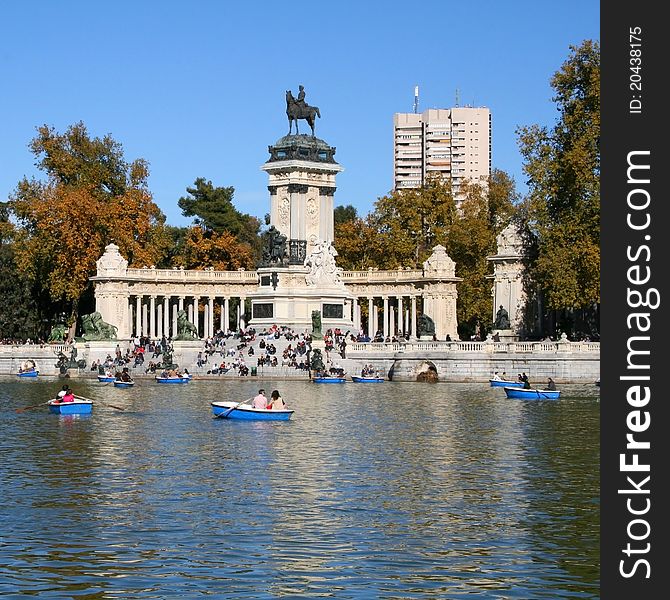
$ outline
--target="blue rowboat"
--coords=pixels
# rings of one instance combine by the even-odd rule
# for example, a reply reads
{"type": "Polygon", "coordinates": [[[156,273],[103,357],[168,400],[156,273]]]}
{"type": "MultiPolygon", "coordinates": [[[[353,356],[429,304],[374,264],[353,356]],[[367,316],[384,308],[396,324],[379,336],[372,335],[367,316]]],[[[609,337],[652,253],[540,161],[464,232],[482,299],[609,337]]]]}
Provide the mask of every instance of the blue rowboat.
{"type": "Polygon", "coordinates": [[[157,376],[155,379],[157,383],[170,384],[181,384],[188,383],[191,378],[190,376],[174,377],[161,377],[157,376]]]}
{"type": "Polygon", "coordinates": [[[98,375],[97,377],[99,382],[107,383],[116,381],[114,376],[112,376],[98,375]]]}
{"type": "Polygon", "coordinates": [[[58,402],[55,400],[48,401],[48,405],[50,413],[62,415],[89,414],[92,412],[92,401],[86,400],[76,399],[72,402],[58,402]]]}
{"type": "Polygon", "coordinates": [[[289,420],[294,411],[289,409],[260,409],[254,408],[249,404],[241,404],[231,401],[213,401],[211,403],[213,415],[216,417],[243,420],[252,420],[285,421],[289,420]]]}
{"type": "Polygon", "coordinates": [[[28,370],[20,372],[19,371],[16,375],[19,377],[24,378],[33,378],[37,377],[39,372],[37,370],[33,369],[32,370],[28,370]]]}
{"type": "Polygon", "coordinates": [[[515,387],[520,388],[525,384],[521,381],[513,381],[499,380],[489,379],[490,385],[492,387],[515,387]]]}
{"type": "Polygon", "coordinates": [[[345,383],[347,378],[343,377],[324,376],[322,377],[315,377],[311,380],[315,383],[345,383]]]}
{"type": "Polygon", "coordinates": [[[551,390],[527,389],[512,387],[504,387],[507,398],[528,399],[558,399],[560,396],[560,390],[551,390]]]}
{"type": "Polygon", "coordinates": [[[135,383],[134,381],[130,381],[114,380],[113,385],[118,388],[129,388],[134,387],[135,383]]]}
{"type": "Polygon", "coordinates": [[[362,376],[352,376],[351,378],[353,382],[360,383],[384,383],[384,377],[362,376]]]}

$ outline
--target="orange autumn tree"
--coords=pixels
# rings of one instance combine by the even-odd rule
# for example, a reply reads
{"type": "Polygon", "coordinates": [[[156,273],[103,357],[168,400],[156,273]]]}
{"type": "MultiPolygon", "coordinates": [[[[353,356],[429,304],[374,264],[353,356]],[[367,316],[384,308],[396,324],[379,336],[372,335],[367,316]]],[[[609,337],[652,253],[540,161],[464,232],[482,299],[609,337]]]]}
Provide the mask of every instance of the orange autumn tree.
{"type": "Polygon", "coordinates": [[[228,232],[217,233],[208,230],[196,224],[187,230],[181,253],[175,257],[175,262],[180,263],[185,269],[195,269],[212,268],[216,270],[236,270],[241,268],[254,269],[254,258],[251,246],[239,242],[236,236],[228,232]]]}
{"type": "Polygon", "coordinates": [[[36,165],[48,175],[45,181],[23,178],[10,198],[10,207],[17,224],[16,245],[16,261],[21,271],[48,291],[54,301],[70,307],[72,325],[78,316],[80,299],[91,286],[89,278],[96,274],[96,262],[108,244],[114,241],[132,266],[156,264],[165,250],[164,217],[147,188],[148,166],[142,158],[129,163],[124,160],[122,146],[109,135],[99,138],[90,138],[84,123],[78,122],[61,135],[47,125],[37,128],[38,134],[31,142],[30,149],[38,159],[36,165]]]}

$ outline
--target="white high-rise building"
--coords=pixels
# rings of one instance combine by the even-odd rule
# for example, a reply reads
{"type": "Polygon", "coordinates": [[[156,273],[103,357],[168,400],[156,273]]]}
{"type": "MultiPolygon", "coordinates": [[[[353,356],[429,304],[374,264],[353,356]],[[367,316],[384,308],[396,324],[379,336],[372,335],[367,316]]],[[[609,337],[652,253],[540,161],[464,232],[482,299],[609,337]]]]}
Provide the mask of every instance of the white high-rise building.
{"type": "Polygon", "coordinates": [[[474,181],[487,180],[491,171],[491,114],[489,108],[458,107],[449,109],[428,109],[421,113],[395,113],[394,118],[394,190],[421,187],[432,173],[436,173],[445,178],[451,178],[457,199],[461,182],[467,179],[474,181]]]}

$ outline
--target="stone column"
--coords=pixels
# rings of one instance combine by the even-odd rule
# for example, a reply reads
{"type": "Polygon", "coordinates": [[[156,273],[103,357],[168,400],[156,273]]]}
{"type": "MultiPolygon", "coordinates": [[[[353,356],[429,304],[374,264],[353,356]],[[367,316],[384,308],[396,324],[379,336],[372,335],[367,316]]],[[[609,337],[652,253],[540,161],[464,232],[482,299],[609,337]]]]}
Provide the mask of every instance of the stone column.
{"type": "Polygon", "coordinates": [[[413,339],[417,339],[417,314],[416,297],[414,294],[411,298],[411,336],[413,339]]]}
{"type": "Polygon", "coordinates": [[[403,296],[398,294],[397,299],[397,312],[398,332],[398,336],[404,335],[405,331],[404,327],[403,318],[404,313],[403,310],[403,296]]]}
{"type": "Polygon", "coordinates": [[[203,313],[203,324],[202,337],[206,339],[208,336],[210,316],[209,313],[209,306],[207,302],[205,302],[203,313]]]}
{"type": "Polygon", "coordinates": [[[192,321],[195,326],[197,337],[200,338],[199,317],[199,296],[194,296],[193,303],[193,321],[192,321]]]}
{"type": "Polygon", "coordinates": [[[178,311],[182,311],[184,308],[184,303],[185,297],[183,296],[179,296],[178,301],[178,311]]]}
{"type": "Polygon", "coordinates": [[[383,330],[382,328],[384,339],[386,339],[389,335],[389,301],[388,296],[384,296],[383,299],[383,330]]]}
{"type": "Polygon", "coordinates": [[[213,337],[214,333],[214,298],[210,296],[208,300],[208,310],[209,318],[208,323],[209,329],[206,337],[213,337]]]}
{"type": "Polygon", "coordinates": [[[150,332],[149,334],[152,340],[156,338],[156,296],[151,294],[150,299],[150,310],[149,317],[150,321],[149,322],[150,332]]]}
{"type": "Polygon", "coordinates": [[[136,295],[136,311],[135,318],[136,322],[135,329],[135,335],[139,337],[142,331],[142,299],[140,295],[136,295]]]}
{"type": "Polygon", "coordinates": [[[170,338],[170,318],[169,305],[170,301],[168,296],[164,296],[163,303],[163,334],[166,338],[170,338]]]}
{"type": "Polygon", "coordinates": [[[391,306],[389,309],[389,328],[390,336],[392,337],[396,334],[395,327],[395,307],[391,306]]]}
{"type": "Polygon", "coordinates": [[[230,325],[230,298],[226,297],[224,300],[224,333],[228,332],[230,325]]]}
{"type": "Polygon", "coordinates": [[[142,305],[142,326],[141,331],[144,336],[149,336],[149,325],[148,306],[145,302],[142,305]]]}
{"type": "Polygon", "coordinates": [[[375,331],[373,330],[374,324],[374,297],[368,297],[368,335],[372,341],[374,337],[375,331]]]}
{"type": "Polygon", "coordinates": [[[245,326],[246,329],[246,323],[243,318],[244,316],[244,310],[246,298],[244,297],[240,297],[240,303],[238,311],[238,325],[237,323],[238,330],[245,326]]]}
{"type": "Polygon", "coordinates": [[[160,339],[162,336],[163,310],[163,307],[161,303],[158,302],[156,312],[156,339],[160,339]]]}
{"type": "Polygon", "coordinates": [[[178,305],[173,303],[172,308],[172,332],[171,337],[175,338],[178,332],[177,327],[177,325],[178,305]]]}

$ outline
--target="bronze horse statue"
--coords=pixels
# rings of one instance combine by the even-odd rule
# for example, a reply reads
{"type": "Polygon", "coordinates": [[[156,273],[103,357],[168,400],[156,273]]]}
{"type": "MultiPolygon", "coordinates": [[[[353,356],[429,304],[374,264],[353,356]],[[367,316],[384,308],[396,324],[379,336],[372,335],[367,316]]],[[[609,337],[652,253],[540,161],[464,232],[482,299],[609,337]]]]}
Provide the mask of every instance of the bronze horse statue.
{"type": "Polygon", "coordinates": [[[306,105],[304,107],[298,104],[296,100],[293,96],[290,90],[286,90],[286,99],[287,107],[286,111],[289,123],[289,131],[288,135],[291,135],[293,122],[295,121],[296,129],[296,134],[299,134],[298,127],[298,120],[303,119],[307,121],[312,131],[312,137],[315,137],[314,129],[315,119],[315,115],[320,117],[319,107],[306,105]]]}

